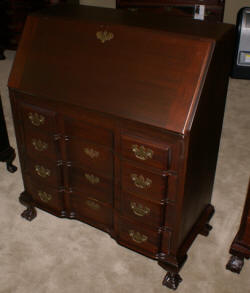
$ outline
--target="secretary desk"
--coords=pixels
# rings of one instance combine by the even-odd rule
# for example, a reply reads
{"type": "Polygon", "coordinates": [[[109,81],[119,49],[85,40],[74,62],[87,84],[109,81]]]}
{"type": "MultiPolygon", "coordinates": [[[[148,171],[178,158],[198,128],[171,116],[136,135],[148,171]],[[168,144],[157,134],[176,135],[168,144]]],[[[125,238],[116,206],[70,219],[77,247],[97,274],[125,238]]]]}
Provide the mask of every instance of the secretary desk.
{"type": "Polygon", "coordinates": [[[210,24],[151,15],[133,15],[125,11],[84,6],[72,8],[66,6],[51,8],[28,17],[9,80],[9,87],[24,185],[19,201],[28,207],[21,216],[31,221],[36,215],[36,206],[56,216],[80,220],[108,233],[120,244],[157,261],[168,272],[162,284],[175,290],[181,280],[179,272],[187,257],[187,251],[198,234],[207,235],[211,229],[209,221],[214,212],[211,199],[232,55],[234,35],[234,26],[225,24],[210,24]]]}

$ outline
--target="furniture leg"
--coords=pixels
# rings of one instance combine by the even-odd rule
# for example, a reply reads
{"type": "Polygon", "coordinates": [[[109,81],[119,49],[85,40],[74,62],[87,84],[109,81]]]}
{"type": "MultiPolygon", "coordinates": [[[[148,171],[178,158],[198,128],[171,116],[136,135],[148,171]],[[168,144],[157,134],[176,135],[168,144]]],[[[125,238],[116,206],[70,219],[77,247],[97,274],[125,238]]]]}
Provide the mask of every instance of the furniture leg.
{"type": "Polygon", "coordinates": [[[240,273],[242,268],[244,264],[244,257],[240,257],[235,255],[232,255],[226,266],[226,269],[238,274],[240,273]]]}
{"type": "Polygon", "coordinates": [[[32,221],[37,215],[36,208],[35,210],[33,202],[31,198],[27,193],[23,192],[20,196],[19,199],[20,203],[27,207],[27,209],[22,212],[21,216],[24,218],[29,221],[32,221]]]}
{"type": "Polygon", "coordinates": [[[164,278],[163,282],[161,283],[165,286],[171,289],[175,290],[177,289],[179,284],[182,280],[182,279],[178,273],[176,273],[168,272],[164,278]]]}

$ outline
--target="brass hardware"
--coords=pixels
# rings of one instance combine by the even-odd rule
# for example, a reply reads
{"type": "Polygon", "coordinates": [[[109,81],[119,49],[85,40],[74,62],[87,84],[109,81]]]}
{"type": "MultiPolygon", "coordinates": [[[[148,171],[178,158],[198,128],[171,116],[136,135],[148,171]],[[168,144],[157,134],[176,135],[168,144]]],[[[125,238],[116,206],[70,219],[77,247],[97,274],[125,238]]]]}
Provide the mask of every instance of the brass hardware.
{"type": "Polygon", "coordinates": [[[142,205],[135,202],[130,202],[130,206],[134,214],[138,216],[142,216],[141,217],[149,214],[150,212],[150,208],[146,207],[147,206],[142,206],[142,205]]]}
{"type": "Polygon", "coordinates": [[[146,242],[148,238],[147,236],[133,230],[129,230],[129,234],[133,241],[137,243],[141,243],[146,242]]]}
{"type": "Polygon", "coordinates": [[[49,194],[43,191],[40,191],[39,189],[38,194],[38,195],[43,202],[47,203],[52,199],[52,195],[49,194]]]}
{"type": "Polygon", "coordinates": [[[28,117],[33,125],[37,126],[37,127],[43,124],[44,124],[45,120],[45,117],[41,115],[40,115],[37,113],[31,113],[31,111],[28,115],[28,117]]]}
{"type": "Polygon", "coordinates": [[[145,179],[143,175],[139,175],[139,176],[136,174],[131,174],[131,178],[134,183],[136,187],[143,189],[145,188],[149,188],[151,186],[152,182],[152,180],[148,178],[145,179]]]}
{"type": "Polygon", "coordinates": [[[154,153],[153,150],[152,150],[148,148],[143,147],[145,146],[132,145],[132,150],[134,153],[136,157],[137,158],[141,160],[153,159],[152,158],[154,153]]]}
{"type": "Polygon", "coordinates": [[[39,139],[38,140],[36,139],[32,139],[32,144],[36,150],[42,152],[40,151],[44,151],[48,149],[48,144],[44,142],[39,139]]]}
{"type": "Polygon", "coordinates": [[[44,167],[39,165],[35,165],[35,170],[38,175],[43,178],[45,178],[49,176],[50,176],[51,172],[49,169],[44,168],[44,167]]]}
{"type": "Polygon", "coordinates": [[[102,43],[106,43],[105,42],[110,40],[114,38],[114,34],[110,32],[109,32],[106,30],[102,31],[98,31],[96,34],[97,39],[99,39],[102,43]]]}
{"type": "Polygon", "coordinates": [[[98,184],[100,181],[100,179],[92,174],[85,173],[85,178],[92,184],[98,184]]]}
{"type": "Polygon", "coordinates": [[[98,210],[100,207],[100,205],[96,202],[92,200],[86,200],[85,202],[87,206],[94,210],[98,210]]]}
{"type": "Polygon", "coordinates": [[[99,152],[94,150],[95,149],[89,148],[84,148],[84,151],[86,155],[87,155],[92,159],[97,158],[99,156],[99,152]]]}

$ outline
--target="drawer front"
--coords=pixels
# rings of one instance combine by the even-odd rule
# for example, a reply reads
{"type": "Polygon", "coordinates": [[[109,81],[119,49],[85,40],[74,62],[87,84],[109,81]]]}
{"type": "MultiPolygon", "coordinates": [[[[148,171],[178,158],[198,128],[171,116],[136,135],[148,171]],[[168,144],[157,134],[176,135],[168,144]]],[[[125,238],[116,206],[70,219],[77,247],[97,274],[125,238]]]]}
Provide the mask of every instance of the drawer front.
{"type": "Polygon", "coordinates": [[[118,234],[119,240],[126,245],[126,244],[131,248],[136,251],[143,253],[144,250],[148,256],[148,253],[150,256],[155,257],[158,252],[160,243],[160,235],[158,232],[150,230],[143,228],[139,225],[132,222],[127,219],[123,218],[118,218],[118,234]]]}
{"type": "Polygon", "coordinates": [[[74,138],[69,140],[67,144],[67,159],[73,162],[74,165],[82,166],[91,168],[97,171],[102,174],[111,178],[113,177],[113,154],[111,150],[105,147],[88,142],[78,139],[74,138]]]}
{"type": "Polygon", "coordinates": [[[57,147],[56,142],[53,138],[53,136],[50,136],[42,132],[38,131],[31,131],[31,130],[25,132],[25,143],[27,155],[35,160],[37,157],[41,158],[41,157],[50,159],[56,161],[57,155],[57,147]]]}
{"type": "Polygon", "coordinates": [[[31,196],[35,203],[43,208],[48,209],[54,211],[61,212],[64,208],[63,203],[63,199],[64,193],[62,190],[61,192],[46,185],[35,182],[33,179],[29,178],[26,175],[26,181],[25,179],[27,193],[28,192],[31,196]]]}
{"type": "Polygon", "coordinates": [[[92,195],[99,200],[112,204],[113,200],[113,191],[112,180],[105,178],[98,173],[85,169],[80,168],[73,166],[71,166],[69,172],[69,184],[72,189],[76,191],[81,192],[83,191],[92,195]]]}
{"type": "Polygon", "coordinates": [[[32,105],[25,104],[21,104],[22,112],[22,120],[24,123],[24,127],[26,130],[29,129],[34,129],[32,130],[38,133],[42,131],[45,132],[49,132],[53,134],[55,134],[56,126],[56,113],[52,111],[46,110],[36,107],[32,105]]]}
{"type": "Polygon", "coordinates": [[[162,226],[163,220],[163,214],[164,208],[162,205],[158,204],[154,204],[150,202],[141,199],[135,196],[133,196],[127,193],[123,193],[122,196],[121,211],[122,215],[128,217],[134,221],[141,223],[145,225],[152,226],[153,228],[157,228],[161,226],[162,226]]]}
{"type": "Polygon", "coordinates": [[[122,188],[123,190],[136,195],[139,195],[145,198],[157,201],[161,201],[165,197],[167,190],[167,180],[166,176],[153,173],[143,169],[135,167],[124,160],[122,163],[122,188]]]}
{"type": "Polygon", "coordinates": [[[77,142],[82,141],[86,142],[90,142],[108,147],[112,149],[113,145],[113,137],[112,132],[102,128],[87,124],[82,122],[69,120],[65,120],[65,135],[68,136],[68,139],[77,142]]]}
{"type": "Polygon", "coordinates": [[[95,198],[94,197],[90,197],[84,194],[72,193],[71,198],[71,203],[72,209],[75,213],[77,218],[87,218],[94,221],[98,224],[102,224],[108,227],[112,225],[112,207],[99,201],[95,198]]]}
{"type": "Polygon", "coordinates": [[[166,170],[167,168],[168,170],[169,154],[170,154],[168,145],[159,144],[150,142],[144,139],[138,138],[128,135],[122,135],[121,142],[122,140],[121,148],[122,156],[128,159],[136,161],[153,167],[166,170]]]}
{"type": "Polygon", "coordinates": [[[55,187],[64,185],[63,184],[62,179],[62,170],[61,166],[56,166],[56,161],[44,160],[39,159],[33,160],[32,160],[28,158],[25,161],[25,172],[30,175],[29,176],[35,180],[39,180],[42,184],[53,186],[55,187]]]}

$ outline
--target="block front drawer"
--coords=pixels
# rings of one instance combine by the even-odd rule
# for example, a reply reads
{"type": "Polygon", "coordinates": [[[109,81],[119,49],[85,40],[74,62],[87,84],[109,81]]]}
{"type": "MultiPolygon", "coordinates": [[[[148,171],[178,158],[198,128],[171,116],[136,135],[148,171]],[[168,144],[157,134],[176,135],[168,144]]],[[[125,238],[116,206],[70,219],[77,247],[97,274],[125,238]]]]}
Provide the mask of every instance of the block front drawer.
{"type": "Polygon", "coordinates": [[[111,206],[97,200],[97,199],[86,194],[73,193],[71,196],[71,203],[72,209],[75,213],[77,218],[86,218],[91,220],[98,224],[100,223],[101,224],[109,228],[112,224],[112,210],[111,206]]]}
{"type": "Polygon", "coordinates": [[[160,204],[154,204],[151,202],[144,200],[141,199],[128,193],[123,192],[122,194],[121,201],[121,214],[132,219],[133,220],[139,223],[141,223],[147,226],[151,226],[154,228],[159,228],[162,224],[163,220],[161,219],[163,218],[164,206],[160,204]]]}
{"type": "Polygon", "coordinates": [[[90,142],[82,141],[74,137],[67,142],[67,159],[73,162],[74,165],[89,167],[105,175],[105,176],[112,177],[113,173],[113,154],[109,148],[94,144],[90,142]]]}
{"type": "Polygon", "coordinates": [[[63,201],[64,203],[63,195],[64,197],[64,192],[47,186],[47,185],[36,182],[32,179],[27,176],[25,177],[26,179],[27,191],[32,197],[33,201],[43,208],[53,211],[59,212],[63,211],[64,207],[63,201]]]}
{"type": "Polygon", "coordinates": [[[134,136],[123,134],[121,139],[122,143],[121,152],[123,157],[132,160],[157,168],[166,170],[168,167],[169,157],[170,153],[169,146],[165,144],[165,145],[147,140],[142,138],[139,138],[134,136]]]}
{"type": "Polygon", "coordinates": [[[155,257],[158,251],[160,243],[160,235],[161,234],[156,231],[150,230],[143,228],[139,225],[125,218],[117,217],[116,219],[118,222],[118,231],[119,229],[118,236],[119,234],[118,239],[121,240],[122,244],[123,244],[137,251],[142,252],[152,257],[155,257]]]}
{"type": "Polygon", "coordinates": [[[122,188],[123,190],[136,195],[139,195],[146,199],[146,198],[155,201],[160,201],[164,199],[166,195],[167,189],[167,178],[164,174],[158,173],[154,173],[144,169],[136,167],[133,165],[123,160],[122,165],[122,188]]]}

